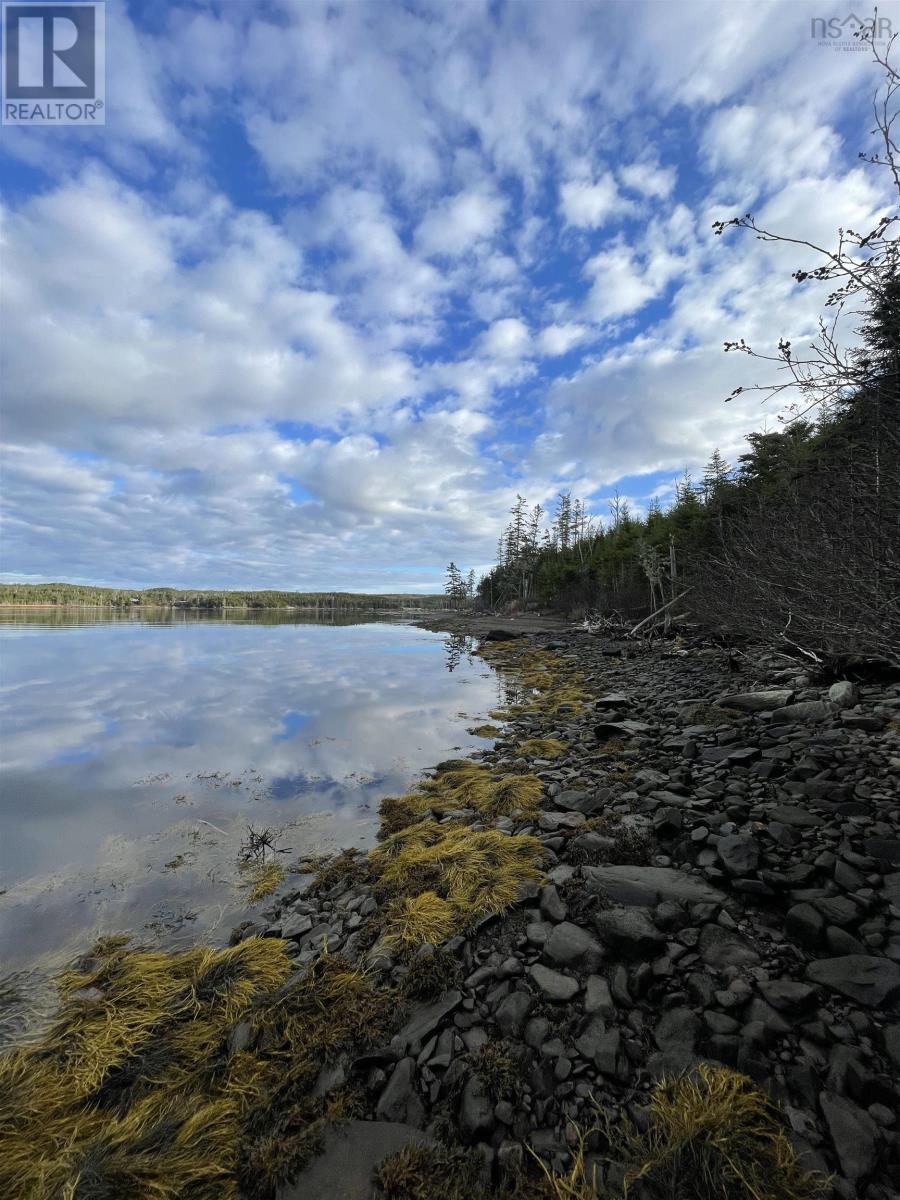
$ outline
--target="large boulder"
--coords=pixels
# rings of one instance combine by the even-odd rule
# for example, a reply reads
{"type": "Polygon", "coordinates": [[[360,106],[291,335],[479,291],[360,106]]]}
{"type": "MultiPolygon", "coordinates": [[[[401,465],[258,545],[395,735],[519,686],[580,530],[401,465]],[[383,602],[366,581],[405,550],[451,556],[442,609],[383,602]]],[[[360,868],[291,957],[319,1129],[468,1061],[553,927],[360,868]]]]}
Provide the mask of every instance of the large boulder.
{"type": "Polygon", "coordinates": [[[719,706],[748,712],[769,711],[786,706],[793,698],[794,694],[793,690],[785,689],[770,689],[744,693],[721,696],[717,702],[719,706]]]}
{"type": "Polygon", "coordinates": [[[855,1184],[869,1176],[875,1167],[877,1159],[876,1137],[878,1129],[869,1114],[846,1098],[829,1091],[820,1094],[820,1103],[842,1172],[846,1178],[855,1184]]]}
{"type": "Polygon", "coordinates": [[[807,977],[814,982],[830,988],[865,1006],[873,1008],[894,1008],[900,1000],[900,964],[883,957],[860,954],[852,954],[810,962],[807,968],[807,977]]]}
{"type": "Polygon", "coordinates": [[[528,968],[528,974],[536,985],[546,998],[553,1001],[562,1002],[570,1000],[579,990],[578,981],[571,977],[552,970],[540,964],[534,964],[528,968]]]}
{"type": "Polygon", "coordinates": [[[699,902],[721,904],[727,899],[723,893],[697,876],[668,867],[609,865],[605,866],[586,866],[582,868],[583,876],[589,890],[605,894],[613,903],[632,906],[653,907],[664,901],[687,904],[699,902]]]}
{"type": "Polygon", "coordinates": [[[290,1183],[282,1185],[276,1189],[276,1200],[313,1200],[318,1197],[326,1197],[330,1200],[370,1200],[372,1192],[372,1174],[381,1161],[410,1145],[435,1145],[434,1139],[417,1128],[396,1122],[350,1120],[331,1127],[326,1132],[322,1152],[290,1183]]]}
{"type": "Polygon", "coordinates": [[[624,908],[601,912],[595,920],[602,944],[615,954],[627,958],[641,958],[652,957],[660,953],[666,942],[665,935],[659,931],[644,911],[636,908],[624,908]]]}
{"type": "Polygon", "coordinates": [[[782,707],[773,712],[771,720],[773,724],[801,723],[811,723],[824,721],[833,716],[838,710],[838,706],[830,701],[804,701],[782,707]]]}
{"type": "Polygon", "coordinates": [[[568,921],[563,921],[556,925],[544,945],[544,956],[553,963],[565,966],[577,964],[583,965],[592,970],[598,966],[602,957],[602,949],[596,939],[586,930],[568,921]]]}

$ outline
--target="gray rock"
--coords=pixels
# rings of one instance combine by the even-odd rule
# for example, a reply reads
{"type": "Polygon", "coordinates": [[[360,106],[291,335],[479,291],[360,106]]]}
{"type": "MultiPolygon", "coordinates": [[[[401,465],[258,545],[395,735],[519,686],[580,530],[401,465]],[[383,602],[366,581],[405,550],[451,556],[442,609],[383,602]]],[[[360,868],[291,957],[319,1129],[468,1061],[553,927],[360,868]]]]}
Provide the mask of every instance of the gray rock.
{"type": "Polygon", "coordinates": [[[549,921],[560,922],[565,920],[567,915],[567,909],[558,892],[557,888],[551,883],[541,888],[539,905],[542,916],[549,921]]]}
{"type": "Polygon", "coordinates": [[[760,959],[758,952],[738,933],[713,923],[704,925],[701,931],[698,947],[702,958],[705,964],[716,969],[725,967],[759,963],[760,959]]]}
{"type": "Polygon", "coordinates": [[[636,908],[629,909],[615,909],[599,913],[596,922],[602,944],[608,947],[615,953],[624,957],[645,957],[657,954],[665,946],[665,937],[655,926],[644,911],[636,908]]]}
{"type": "Polygon", "coordinates": [[[838,706],[828,701],[806,701],[793,704],[789,704],[776,710],[773,714],[771,719],[773,724],[800,723],[814,723],[826,720],[834,715],[838,710],[838,706]]]}
{"type": "Polygon", "coordinates": [[[644,722],[633,720],[622,720],[620,721],[609,721],[599,723],[595,728],[596,737],[601,741],[607,741],[615,737],[628,738],[634,736],[647,734],[652,731],[652,726],[644,722]]]}
{"type": "Polygon", "coordinates": [[[735,834],[721,838],[716,847],[719,858],[728,873],[733,876],[743,876],[755,871],[759,860],[759,850],[757,844],[752,838],[735,834]]]}
{"type": "Polygon", "coordinates": [[[539,964],[534,964],[528,968],[528,973],[536,985],[548,999],[563,1002],[571,999],[579,991],[579,984],[576,980],[539,964]]]}
{"type": "Polygon", "coordinates": [[[565,792],[556,797],[554,803],[561,809],[580,812],[586,816],[592,816],[603,812],[608,806],[613,798],[613,794],[609,788],[600,788],[591,793],[579,792],[565,792]]]}
{"type": "Polygon", "coordinates": [[[442,1020],[460,1004],[463,995],[455,990],[447,993],[431,1004],[417,1008],[395,1040],[401,1051],[405,1051],[418,1043],[422,1042],[435,1030],[442,1020]]]}
{"type": "Polygon", "coordinates": [[[595,1015],[590,1018],[585,1028],[575,1041],[575,1046],[581,1056],[592,1061],[606,1038],[606,1028],[602,1019],[595,1015]]]}
{"type": "Polygon", "coordinates": [[[613,903],[644,907],[654,907],[662,901],[681,903],[703,902],[722,905],[726,898],[722,892],[698,877],[672,868],[622,865],[583,866],[584,879],[589,890],[605,893],[613,903]]]}
{"type": "Polygon", "coordinates": [[[405,1057],[398,1063],[379,1099],[376,1109],[376,1114],[379,1120],[393,1122],[406,1121],[410,1108],[422,1105],[414,1091],[415,1061],[412,1057],[405,1057]]]}
{"type": "Polygon", "coordinates": [[[722,696],[717,702],[720,706],[750,712],[774,710],[785,706],[793,699],[794,691],[787,689],[770,689],[752,692],[735,694],[722,696]]]}
{"type": "Polygon", "coordinates": [[[538,822],[540,828],[546,832],[554,832],[560,829],[577,829],[585,824],[586,818],[582,812],[573,811],[569,812],[543,812],[538,822]]]}
{"type": "Polygon", "coordinates": [[[830,701],[842,708],[854,706],[859,700],[859,691],[857,685],[849,681],[839,681],[830,686],[828,696],[830,701]]]}
{"type": "Polygon", "coordinates": [[[388,1122],[350,1120],[330,1127],[325,1134],[323,1151],[290,1183],[282,1185],[276,1189],[276,1200],[315,1200],[321,1196],[331,1200],[371,1200],[373,1171],[383,1159],[413,1144],[431,1146],[436,1144],[433,1138],[413,1126],[388,1122]]]}
{"type": "Polygon", "coordinates": [[[522,1031],[532,1005],[532,999],[526,992],[516,991],[508,995],[499,1005],[494,1015],[494,1019],[504,1036],[509,1038],[521,1036],[522,1031]]]}
{"type": "Polygon", "coordinates": [[[314,1098],[322,1098],[329,1095],[341,1087],[346,1083],[348,1074],[347,1070],[348,1064],[346,1058],[340,1058],[334,1062],[323,1065],[319,1073],[313,1091],[314,1098]]]}
{"type": "Polygon", "coordinates": [[[886,1026],[883,1032],[885,1052],[897,1069],[900,1070],[900,1024],[886,1026]]]}
{"type": "Polygon", "coordinates": [[[281,919],[281,936],[285,939],[299,939],[312,930],[313,922],[309,915],[292,913],[281,919]]]}
{"type": "Polygon", "coordinates": [[[820,1097],[820,1104],[843,1174],[854,1184],[870,1175],[874,1169],[877,1161],[876,1137],[877,1128],[869,1115],[849,1100],[832,1092],[824,1091],[820,1097]]]}
{"type": "Polygon", "coordinates": [[[663,1014],[654,1031],[654,1038],[659,1049],[665,1051],[678,1050],[693,1054],[701,1028],[700,1018],[690,1009],[685,1007],[680,1007],[669,1010],[663,1014]]]}
{"type": "Polygon", "coordinates": [[[775,1010],[791,1010],[804,1007],[816,997],[816,989],[810,985],[801,982],[784,979],[763,980],[758,983],[759,990],[765,999],[775,1010]]]}
{"type": "Polygon", "coordinates": [[[865,840],[863,846],[865,853],[879,863],[885,866],[900,866],[900,840],[881,837],[873,837],[865,840]]]}
{"type": "Polygon", "coordinates": [[[820,942],[824,932],[825,920],[822,914],[809,903],[803,902],[791,907],[787,912],[785,919],[785,926],[788,933],[803,945],[809,948],[815,948],[820,942]]]}
{"type": "Polygon", "coordinates": [[[568,921],[564,921],[554,927],[544,946],[544,954],[551,961],[560,965],[570,965],[578,963],[584,963],[596,968],[602,957],[602,951],[599,944],[588,931],[568,921]]]}
{"type": "Polygon", "coordinates": [[[891,1007],[900,999],[900,964],[882,957],[855,954],[811,962],[807,968],[807,975],[813,982],[830,988],[865,1006],[874,1008],[891,1007]]]}
{"type": "Polygon", "coordinates": [[[585,1012],[591,1014],[596,1013],[603,1016],[613,1016],[616,1010],[607,981],[603,977],[596,975],[590,975],[586,982],[585,999],[584,1004],[585,1012]]]}
{"type": "Polygon", "coordinates": [[[493,1103],[484,1088],[478,1075],[473,1074],[466,1080],[460,1101],[459,1116],[460,1130],[463,1136],[463,1140],[469,1143],[488,1138],[495,1124],[493,1103]]]}

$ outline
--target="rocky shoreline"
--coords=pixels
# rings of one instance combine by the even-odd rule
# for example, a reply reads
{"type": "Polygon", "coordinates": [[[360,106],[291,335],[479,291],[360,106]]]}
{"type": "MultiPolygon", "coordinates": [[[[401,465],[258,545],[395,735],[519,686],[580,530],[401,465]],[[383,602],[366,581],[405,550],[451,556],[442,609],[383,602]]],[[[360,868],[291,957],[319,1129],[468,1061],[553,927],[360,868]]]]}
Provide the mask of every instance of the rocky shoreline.
{"type": "MultiPolygon", "coordinates": [[[[325,951],[365,965],[374,977],[408,997],[400,1029],[386,1044],[343,1053],[321,1067],[315,1093],[322,1098],[353,1086],[357,1119],[326,1139],[325,1151],[278,1198],[369,1195],[368,1173],[383,1156],[415,1141],[475,1147],[483,1185],[500,1190],[536,1153],[557,1173],[569,1169],[578,1135],[601,1112],[628,1115],[640,1126],[653,1083],[706,1062],[731,1066],[761,1085],[783,1111],[786,1131],[805,1168],[833,1177],[821,1194],[887,1200],[900,1195],[900,692],[897,683],[817,683],[802,666],[763,648],[734,657],[701,642],[643,645],[611,641],[566,626],[512,621],[482,652],[514,680],[522,654],[552,655],[562,671],[577,672],[586,700],[549,711],[516,701],[515,684],[495,742],[477,758],[500,775],[527,770],[542,783],[539,812],[484,821],[477,812],[436,814],[440,820],[537,838],[546,879],[523,885],[512,908],[434,946],[406,950],[373,940],[369,927],[380,906],[376,887],[354,870],[321,875],[237,937],[278,936],[301,968],[325,951]]],[[[610,1196],[620,1194],[622,1167],[598,1154],[596,1177],[610,1196]]],[[[441,627],[484,635],[460,616],[441,627]]]]}

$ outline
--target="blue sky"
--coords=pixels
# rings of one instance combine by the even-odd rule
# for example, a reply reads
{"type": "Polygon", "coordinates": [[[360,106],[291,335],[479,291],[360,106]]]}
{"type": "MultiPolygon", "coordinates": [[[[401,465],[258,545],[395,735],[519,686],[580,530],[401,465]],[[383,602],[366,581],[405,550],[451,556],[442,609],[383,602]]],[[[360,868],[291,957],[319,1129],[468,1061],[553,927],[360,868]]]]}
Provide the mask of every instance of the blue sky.
{"type": "MultiPolygon", "coordinates": [[[[3,238],[3,577],[135,585],[435,590],[449,559],[484,570],[517,491],[546,506],[564,488],[583,496],[600,518],[616,488],[640,510],[687,468],[697,473],[716,445],[733,461],[748,430],[776,424],[778,412],[751,395],[726,406],[724,396],[761,375],[747,359],[722,353],[724,340],[741,336],[764,349],[811,334],[823,296],[789,279],[804,255],[733,232],[715,239],[711,221],[748,211],[788,234],[830,244],[839,225],[862,229],[889,205],[887,183],[856,157],[869,144],[870,96],[879,80],[865,53],[810,37],[820,3],[390,3],[111,3],[107,3],[107,125],[99,130],[4,128],[0,137],[3,238]]],[[[900,30],[900,4],[878,6],[900,30]]]]}

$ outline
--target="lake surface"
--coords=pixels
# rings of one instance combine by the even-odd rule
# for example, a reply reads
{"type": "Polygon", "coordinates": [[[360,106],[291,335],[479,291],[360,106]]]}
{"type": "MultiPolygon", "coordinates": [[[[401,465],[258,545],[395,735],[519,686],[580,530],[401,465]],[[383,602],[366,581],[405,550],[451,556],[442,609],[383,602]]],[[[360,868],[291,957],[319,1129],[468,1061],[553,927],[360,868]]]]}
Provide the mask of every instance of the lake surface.
{"type": "MultiPolygon", "coordinates": [[[[147,943],[176,947],[203,938],[225,941],[234,923],[255,917],[271,900],[249,906],[246,878],[237,865],[248,825],[275,831],[286,870],[303,854],[373,843],[380,797],[404,791],[424,767],[487,745],[466,731],[501,700],[499,679],[462,641],[399,623],[318,624],[269,614],[261,620],[197,616],[183,613],[101,615],[74,611],[20,612],[0,613],[0,1041],[15,1034],[27,1020],[15,1007],[38,1008],[39,981],[101,932],[130,930],[147,943]]],[[[283,890],[298,886],[288,873],[283,890]]]]}

